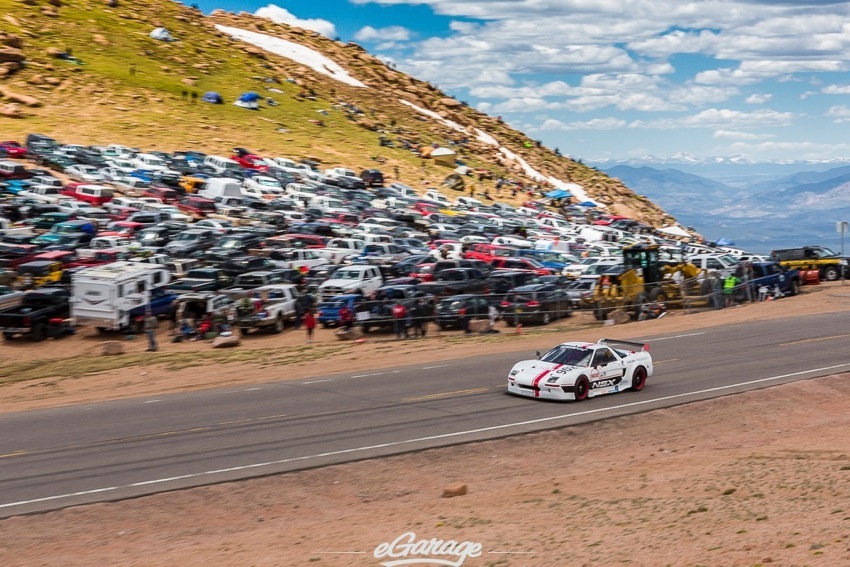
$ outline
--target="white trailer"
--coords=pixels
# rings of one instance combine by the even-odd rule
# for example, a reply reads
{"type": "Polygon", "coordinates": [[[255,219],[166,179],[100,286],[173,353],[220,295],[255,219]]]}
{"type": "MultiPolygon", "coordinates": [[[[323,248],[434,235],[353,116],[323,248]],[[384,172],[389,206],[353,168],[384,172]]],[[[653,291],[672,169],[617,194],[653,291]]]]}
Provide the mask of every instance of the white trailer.
{"type": "Polygon", "coordinates": [[[118,330],[130,328],[134,324],[137,317],[144,316],[148,309],[156,316],[170,312],[173,295],[166,292],[166,287],[171,280],[170,273],[165,265],[120,261],[79,271],[72,276],[73,294],[71,298],[71,315],[77,325],[90,325],[102,330],[118,330]]]}

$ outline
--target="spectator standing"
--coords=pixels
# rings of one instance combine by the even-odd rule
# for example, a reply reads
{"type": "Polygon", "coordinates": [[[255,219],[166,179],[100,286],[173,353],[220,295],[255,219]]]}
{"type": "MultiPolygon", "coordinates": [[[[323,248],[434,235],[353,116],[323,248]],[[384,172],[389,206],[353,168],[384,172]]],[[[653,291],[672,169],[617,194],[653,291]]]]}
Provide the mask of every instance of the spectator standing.
{"type": "Polygon", "coordinates": [[[735,299],[734,295],[736,288],[740,282],[739,278],[733,274],[731,274],[725,278],[723,282],[723,286],[724,302],[726,307],[730,307],[734,305],[735,299]]]}
{"type": "Polygon", "coordinates": [[[492,332],[495,330],[495,325],[500,315],[499,311],[495,305],[495,304],[491,303],[488,308],[489,327],[489,331],[492,332]]]}
{"type": "Polygon", "coordinates": [[[396,302],[392,309],[392,313],[394,329],[397,339],[408,338],[407,319],[407,310],[401,303],[396,302]]]}
{"type": "Polygon", "coordinates": [[[420,337],[424,338],[426,335],[425,324],[426,326],[426,309],[423,300],[419,299],[414,305],[411,310],[411,314],[413,327],[414,337],[416,338],[420,337]]]}
{"type": "Polygon", "coordinates": [[[349,331],[353,325],[354,320],[354,316],[352,310],[346,305],[340,309],[339,315],[341,327],[349,331]]]}
{"type": "Polygon", "coordinates": [[[314,330],[316,326],[316,320],[312,308],[308,308],[304,314],[303,319],[303,323],[307,334],[307,338],[306,343],[309,344],[313,342],[313,338],[314,330]]]}
{"type": "Polygon", "coordinates": [[[460,320],[461,327],[466,335],[471,334],[470,325],[470,318],[467,311],[466,307],[461,307],[458,312],[460,320]]]}
{"type": "Polygon", "coordinates": [[[147,336],[149,344],[147,351],[154,352],[158,350],[158,345],[156,339],[156,334],[159,324],[157,317],[153,315],[151,311],[148,311],[144,320],[144,330],[147,336]]]}

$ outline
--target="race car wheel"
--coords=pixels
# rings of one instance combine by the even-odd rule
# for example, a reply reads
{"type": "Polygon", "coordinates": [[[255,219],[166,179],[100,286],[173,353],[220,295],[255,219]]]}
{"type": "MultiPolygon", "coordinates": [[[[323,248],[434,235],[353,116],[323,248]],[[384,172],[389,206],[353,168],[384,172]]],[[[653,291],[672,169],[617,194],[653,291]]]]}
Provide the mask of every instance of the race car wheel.
{"type": "Polygon", "coordinates": [[[839,271],[837,267],[833,266],[827,266],[823,271],[823,279],[826,281],[835,281],[839,279],[839,271]]]}
{"type": "Polygon", "coordinates": [[[589,384],[588,379],[584,376],[580,376],[576,381],[574,387],[574,393],[576,401],[582,401],[586,399],[588,395],[589,389],[589,384]]]}
{"type": "Polygon", "coordinates": [[[646,382],[647,376],[647,372],[645,368],[639,365],[634,371],[632,378],[632,384],[630,388],[633,391],[641,391],[644,387],[646,382]]]}

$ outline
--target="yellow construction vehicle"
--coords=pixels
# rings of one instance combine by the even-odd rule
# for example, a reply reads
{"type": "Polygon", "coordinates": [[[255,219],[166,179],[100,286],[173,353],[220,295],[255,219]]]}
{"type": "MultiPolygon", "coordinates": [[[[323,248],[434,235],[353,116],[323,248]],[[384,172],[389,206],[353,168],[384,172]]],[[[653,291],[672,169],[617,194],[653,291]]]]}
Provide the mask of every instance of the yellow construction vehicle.
{"type": "Polygon", "coordinates": [[[623,309],[636,317],[640,314],[641,306],[646,303],[663,302],[710,294],[710,282],[697,280],[701,270],[692,264],[685,262],[664,262],[659,259],[659,246],[652,244],[637,244],[623,248],[624,263],[600,275],[600,279],[593,292],[590,302],[597,319],[604,320],[613,309],[623,309]]]}

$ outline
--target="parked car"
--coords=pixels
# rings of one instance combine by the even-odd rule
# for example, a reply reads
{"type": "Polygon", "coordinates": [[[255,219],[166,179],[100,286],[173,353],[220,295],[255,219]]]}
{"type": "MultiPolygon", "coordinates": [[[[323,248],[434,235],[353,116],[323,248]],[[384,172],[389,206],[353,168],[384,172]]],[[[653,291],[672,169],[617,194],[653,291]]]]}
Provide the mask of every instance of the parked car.
{"type": "Polygon", "coordinates": [[[551,284],[533,284],[516,288],[506,296],[500,305],[503,312],[503,319],[509,327],[520,323],[533,322],[539,323],[544,325],[563,317],[569,317],[572,313],[572,306],[570,298],[563,289],[551,284]]]}
{"type": "Polygon", "coordinates": [[[481,295],[463,294],[446,297],[442,299],[436,306],[436,323],[442,329],[446,329],[450,327],[461,327],[462,323],[461,309],[465,309],[465,316],[472,318],[484,318],[488,317],[490,304],[486,297],[481,295]]]}

